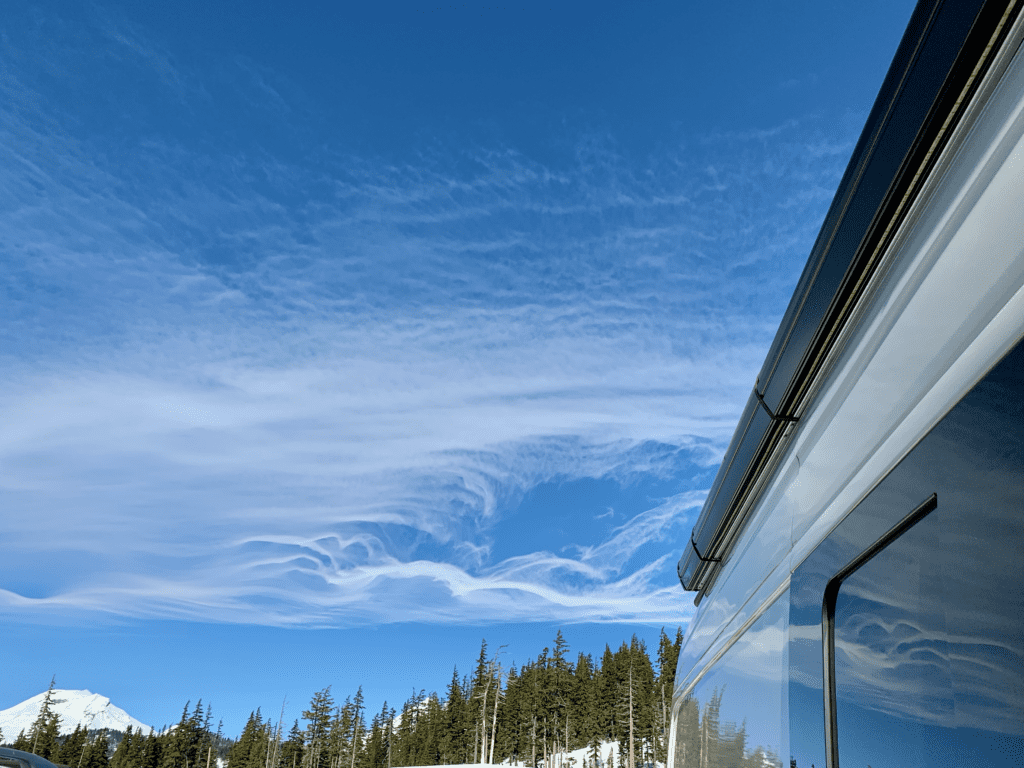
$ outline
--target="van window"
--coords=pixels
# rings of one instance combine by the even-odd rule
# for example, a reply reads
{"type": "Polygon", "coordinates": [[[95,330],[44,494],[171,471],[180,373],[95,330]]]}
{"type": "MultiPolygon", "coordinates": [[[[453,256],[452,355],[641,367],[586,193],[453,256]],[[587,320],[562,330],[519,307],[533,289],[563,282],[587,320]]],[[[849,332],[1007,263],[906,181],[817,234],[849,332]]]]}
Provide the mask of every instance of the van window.
{"type": "Polygon", "coordinates": [[[840,767],[903,768],[976,765],[1017,766],[1024,751],[1024,723],[1020,626],[1020,539],[999,537],[990,514],[945,515],[942,506],[876,555],[842,583],[835,604],[835,717],[840,767]],[[956,540],[973,539],[978,548],[959,549],[959,555],[973,558],[956,572],[956,540]],[[1008,600],[977,600],[978,592],[1005,593],[1008,600]],[[973,587],[957,581],[965,570],[974,576],[973,587]],[[1006,571],[1012,547],[1017,564],[1006,571]],[[989,606],[984,614],[976,608],[989,606]]]}
{"type": "Polygon", "coordinates": [[[1019,547],[1024,538],[1024,343],[1020,343],[949,412],[795,570],[791,581],[788,660],[791,767],[800,768],[959,768],[963,766],[1020,766],[1024,747],[1024,559],[1019,547]],[[934,508],[917,518],[912,514],[934,496],[934,508]],[[831,651],[827,615],[831,604],[831,651]],[[906,529],[899,525],[910,518],[916,521],[906,529]]]}
{"type": "Polygon", "coordinates": [[[834,723],[839,766],[843,768],[950,768],[975,765],[1020,766],[1024,748],[1024,556],[1019,549],[1024,533],[1024,349],[1019,347],[988,375],[919,445],[908,460],[872,493],[870,503],[889,506],[894,513],[910,511],[901,501],[937,488],[933,510],[924,514],[893,540],[880,539],[867,559],[854,560],[857,569],[841,580],[835,596],[832,634],[835,696],[834,723]]]}
{"type": "Polygon", "coordinates": [[[785,725],[785,675],[784,654],[789,608],[787,595],[783,595],[756,621],[700,680],[673,711],[673,768],[782,768],[782,757],[788,750],[785,725]]]}

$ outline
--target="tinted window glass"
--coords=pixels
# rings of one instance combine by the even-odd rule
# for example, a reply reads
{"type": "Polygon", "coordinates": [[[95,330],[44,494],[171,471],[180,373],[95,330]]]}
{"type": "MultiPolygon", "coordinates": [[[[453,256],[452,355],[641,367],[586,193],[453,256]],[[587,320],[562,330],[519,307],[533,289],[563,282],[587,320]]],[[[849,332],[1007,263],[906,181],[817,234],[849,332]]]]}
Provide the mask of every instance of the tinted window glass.
{"type": "Polygon", "coordinates": [[[787,598],[783,595],[758,619],[699,682],[675,710],[672,725],[674,731],[673,768],[782,768],[782,755],[787,753],[784,723],[786,708],[784,679],[785,635],[789,607],[787,598]]]}
{"type": "Polygon", "coordinates": [[[835,605],[836,719],[840,766],[909,766],[1020,765],[1024,757],[1024,649],[1021,642],[1021,620],[1024,610],[1021,598],[1022,562],[1019,531],[1016,538],[1001,535],[1000,513],[1014,516],[1019,530],[1021,509],[988,508],[946,512],[942,505],[874,557],[842,583],[835,605]]]}
{"type": "MultiPolygon", "coordinates": [[[[1020,398],[1024,395],[1024,354],[1018,349],[990,374],[915,451],[935,470],[945,470],[937,508],[843,581],[835,606],[836,719],[840,766],[907,766],[1020,765],[1024,757],[1024,555],[1021,548],[1024,537],[1024,421],[1020,398]]],[[[925,492],[925,477],[904,475],[893,478],[907,488],[915,480],[925,492]]]]}
{"type": "Polygon", "coordinates": [[[798,768],[825,766],[821,611],[826,584],[932,493],[937,495],[937,507],[842,581],[835,603],[835,720],[840,768],[904,768],[975,765],[998,766],[1024,764],[1024,403],[1024,346],[1019,346],[997,366],[898,465],[794,573],[791,590],[789,699],[793,756],[798,768]]]}
{"type": "Polygon", "coordinates": [[[840,764],[844,766],[945,765],[943,738],[935,729],[954,722],[954,701],[939,566],[931,556],[940,544],[939,515],[933,512],[844,581],[837,596],[835,611],[835,645],[836,715],[840,764]]]}

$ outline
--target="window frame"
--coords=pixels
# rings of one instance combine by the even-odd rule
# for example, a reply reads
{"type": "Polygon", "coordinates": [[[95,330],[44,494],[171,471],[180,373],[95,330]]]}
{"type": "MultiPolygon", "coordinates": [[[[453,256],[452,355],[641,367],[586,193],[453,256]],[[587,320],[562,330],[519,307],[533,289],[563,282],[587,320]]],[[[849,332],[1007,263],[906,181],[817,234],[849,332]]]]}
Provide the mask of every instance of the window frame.
{"type": "Polygon", "coordinates": [[[822,601],[822,627],[824,715],[826,758],[826,768],[839,768],[839,753],[835,669],[835,611],[839,593],[844,581],[939,507],[937,494],[933,492],[930,496],[836,573],[826,584],[822,601]]]}

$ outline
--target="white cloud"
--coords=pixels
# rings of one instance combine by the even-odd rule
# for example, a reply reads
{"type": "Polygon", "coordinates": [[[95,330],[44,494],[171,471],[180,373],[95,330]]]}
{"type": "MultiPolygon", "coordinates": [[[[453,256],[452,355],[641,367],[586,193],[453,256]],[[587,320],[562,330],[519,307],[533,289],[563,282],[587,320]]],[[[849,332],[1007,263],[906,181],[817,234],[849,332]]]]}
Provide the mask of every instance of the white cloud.
{"type": "MultiPolygon", "coordinates": [[[[74,139],[55,110],[13,76],[5,80],[0,159],[0,232],[10,262],[2,277],[2,322],[14,332],[2,358],[0,458],[5,540],[25,553],[82,559],[65,581],[42,579],[37,598],[0,592],[3,609],[41,615],[65,610],[288,624],[323,624],[439,618],[676,621],[687,602],[674,583],[671,562],[702,499],[699,489],[656,501],[600,540],[493,561],[488,531],[526,491],[545,481],[670,475],[681,462],[712,466],[727,442],[826,203],[806,191],[832,184],[837,162],[828,152],[804,153],[820,137],[794,123],[754,137],[719,137],[692,157],[682,150],[636,168],[592,136],[563,167],[550,167],[506,148],[471,148],[403,164],[346,155],[307,168],[253,151],[203,155],[166,136],[149,134],[120,151],[74,139]],[[767,152],[776,163],[750,163],[767,152]]],[[[178,100],[205,99],[205,88],[135,32],[118,27],[107,35],[153,69],[178,100]]],[[[270,73],[240,60],[254,98],[283,120],[290,114],[270,73]]]]}

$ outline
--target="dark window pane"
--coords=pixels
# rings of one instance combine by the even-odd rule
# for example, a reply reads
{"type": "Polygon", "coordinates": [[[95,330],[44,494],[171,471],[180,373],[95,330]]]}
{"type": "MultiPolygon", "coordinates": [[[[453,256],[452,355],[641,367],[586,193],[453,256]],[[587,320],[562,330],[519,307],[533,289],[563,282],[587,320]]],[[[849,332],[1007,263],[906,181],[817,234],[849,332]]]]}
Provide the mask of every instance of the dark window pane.
{"type": "Polygon", "coordinates": [[[938,493],[938,507],[849,576],[838,591],[835,613],[836,719],[840,768],[937,768],[970,765],[1007,766],[1024,764],[1024,538],[1024,349],[1018,348],[984,379],[853,513],[871,516],[887,513],[895,518],[911,511],[906,500],[938,493]]]}

